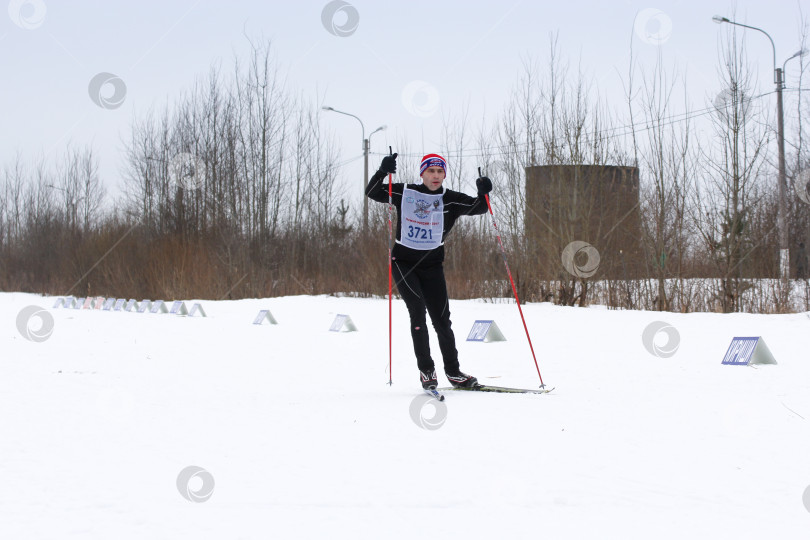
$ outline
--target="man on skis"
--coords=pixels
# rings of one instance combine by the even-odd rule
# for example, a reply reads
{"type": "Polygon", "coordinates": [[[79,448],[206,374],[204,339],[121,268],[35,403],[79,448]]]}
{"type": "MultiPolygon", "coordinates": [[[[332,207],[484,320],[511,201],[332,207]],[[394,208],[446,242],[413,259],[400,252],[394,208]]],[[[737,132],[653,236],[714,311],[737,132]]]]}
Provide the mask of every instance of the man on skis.
{"type": "MultiPolygon", "coordinates": [[[[447,171],[446,159],[437,154],[427,154],[422,159],[420,168],[421,184],[391,184],[392,201],[397,211],[396,240],[391,256],[392,272],[398,290],[406,304],[409,314],[413,343],[422,386],[426,389],[435,389],[437,385],[435,366],[429,350],[429,339],[426,323],[426,310],[429,315],[438,338],[446,376],[453,387],[474,387],[478,379],[461,372],[450,318],[449,303],[443,267],[444,253],[444,241],[458,218],[465,215],[479,215],[487,212],[486,196],[492,189],[490,178],[480,176],[476,181],[478,196],[474,197],[442,187],[447,171]]],[[[396,154],[384,157],[379,169],[370,180],[365,193],[371,200],[388,203],[388,185],[382,182],[387,175],[396,173],[396,154]]]]}

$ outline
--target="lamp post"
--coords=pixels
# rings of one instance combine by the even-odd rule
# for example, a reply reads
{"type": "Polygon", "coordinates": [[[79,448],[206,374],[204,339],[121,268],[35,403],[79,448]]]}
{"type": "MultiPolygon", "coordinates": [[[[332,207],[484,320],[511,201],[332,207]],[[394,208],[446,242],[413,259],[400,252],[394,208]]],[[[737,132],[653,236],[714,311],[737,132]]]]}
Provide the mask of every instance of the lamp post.
{"type": "Polygon", "coordinates": [[[375,133],[386,128],[386,126],[382,126],[376,129],[369,135],[369,140],[365,136],[365,130],[364,125],[361,119],[355,115],[343,111],[337,110],[329,106],[322,106],[322,110],[330,111],[350,116],[358,120],[361,124],[362,136],[362,146],[364,157],[364,190],[363,199],[364,203],[363,210],[363,233],[367,232],[368,228],[368,199],[365,195],[365,190],[368,185],[368,167],[369,141],[371,134],[375,133]]]}
{"type": "MultiPolygon", "coordinates": [[[[739,23],[715,14],[711,19],[718,24],[726,23],[758,31],[764,34],[770,41],[773,52],[774,80],[776,85],[777,101],[777,112],[778,132],[777,136],[778,150],[778,173],[779,195],[779,206],[777,222],[780,252],[780,277],[786,280],[789,275],[789,260],[788,233],[786,223],[787,216],[786,183],[785,151],[784,144],[784,124],[782,91],[783,87],[783,68],[778,68],[776,62],[776,52],[774,43],[770,35],[760,28],[739,23]]],[[[803,51],[799,51],[787,60],[803,55],[803,51]]]]}
{"type": "Polygon", "coordinates": [[[803,57],[808,53],[808,49],[804,48],[795,53],[784,62],[782,70],[783,74],[785,73],[785,68],[787,63],[791,60],[798,57],[803,57]]]}
{"type": "Polygon", "coordinates": [[[370,144],[372,135],[378,132],[385,130],[387,127],[387,125],[382,125],[370,133],[368,137],[368,150],[370,154],[370,144]]]}
{"type": "Polygon", "coordinates": [[[371,136],[375,133],[385,130],[387,127],[387,125],[382,125],[369,134],[368,140],[369,142],[369,149],[370,151],[370,146],[371,136]]]}

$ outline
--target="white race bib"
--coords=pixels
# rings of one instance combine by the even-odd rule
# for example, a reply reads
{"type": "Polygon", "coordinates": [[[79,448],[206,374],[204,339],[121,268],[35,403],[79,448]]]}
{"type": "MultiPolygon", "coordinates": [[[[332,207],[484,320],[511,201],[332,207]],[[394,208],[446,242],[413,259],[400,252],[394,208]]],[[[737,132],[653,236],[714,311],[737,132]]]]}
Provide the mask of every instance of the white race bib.
{"type": "Polygon", "coordinates": [[[431,195],[420,192],[404,187],[401,208],[401,226],[400,243],[410,248],[420,250],[432,250],[442,245],[443,221],[444,216],[443,201],[443,194],[431,195]]]}

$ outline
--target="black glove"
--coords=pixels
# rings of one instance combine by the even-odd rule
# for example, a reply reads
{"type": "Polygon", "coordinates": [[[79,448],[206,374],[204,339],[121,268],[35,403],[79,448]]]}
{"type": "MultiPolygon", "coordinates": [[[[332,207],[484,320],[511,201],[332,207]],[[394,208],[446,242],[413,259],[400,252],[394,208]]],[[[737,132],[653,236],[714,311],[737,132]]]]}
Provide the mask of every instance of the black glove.
{"type": "Polygon", "coordinates": [[[392,174],[396,173],[396,159],[398,154],[394,152],[394,154],[384,157],[381,163],[379,170],[387,174],[392,174]]]}
{"type": "Polygon", "coordinates": [[[478,197],[488,194],[492,189],[492,183],[490,179],[486,176],[482,176],[476,180],[476,184],[478,192],[478,197]]]}

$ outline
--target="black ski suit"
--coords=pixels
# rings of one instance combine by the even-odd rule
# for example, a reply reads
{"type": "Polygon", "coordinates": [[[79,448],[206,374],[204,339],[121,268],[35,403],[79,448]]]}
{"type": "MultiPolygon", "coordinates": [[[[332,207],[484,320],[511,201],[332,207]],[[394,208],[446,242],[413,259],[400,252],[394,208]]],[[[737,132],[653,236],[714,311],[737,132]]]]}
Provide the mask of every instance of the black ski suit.
{"type": "MultiPolygon", "coordinates": [[[[443,359],[445,373],[457,373],[459,369],[458,355],[451,325],[448,296],[443,267],[444,253],[444,242],[458,217],[466,215],[479,215],[487,212],[488,207],[484,195],[476,198],[462,193],[442,188],[432,193],[425,184],[412,184],[392,183],[392,201],[397,210],[396,241],[392,251],[392,273],[398,290],[406,304],[410,318],[412,338],[419,371],[431,373],[435,368],[430,352],[425,312],[428,312],[437,335],[443,359]],[[441,245],[432,249],[414,249],[401,243],[402,225],[402,208],[403,192],[406,187],[411,190],[428,195],[442,195],[443,211],[443,228],[441,236],[441,245]]],[[[379,171],[369,180],[366,194],[371,200],[388,203],[388,184],[383,184],[386,173],[379,171]]],[[[409,228],[409,237],[414,232],[409,228]]]]}

